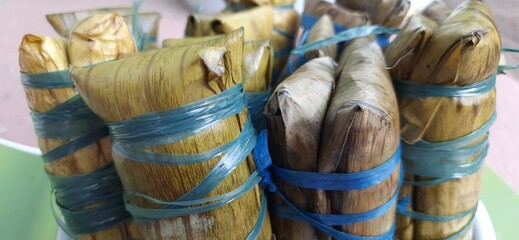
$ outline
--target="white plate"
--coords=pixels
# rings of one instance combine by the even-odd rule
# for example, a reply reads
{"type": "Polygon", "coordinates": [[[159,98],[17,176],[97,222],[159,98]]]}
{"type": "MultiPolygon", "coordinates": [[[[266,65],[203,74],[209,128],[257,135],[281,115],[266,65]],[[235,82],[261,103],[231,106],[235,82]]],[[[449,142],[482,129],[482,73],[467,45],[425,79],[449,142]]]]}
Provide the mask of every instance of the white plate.
{"type": "MultiPolygon", "coordinates": [[[[496,236],[492,222],[488,213],[485,206],[482,201],[479,201],[478,209],[474,221],[473,235],[473,240],[496,240],[496,236]]],[[[59,227],[57,234],[57,240],[73,240],[59,227]]]]}

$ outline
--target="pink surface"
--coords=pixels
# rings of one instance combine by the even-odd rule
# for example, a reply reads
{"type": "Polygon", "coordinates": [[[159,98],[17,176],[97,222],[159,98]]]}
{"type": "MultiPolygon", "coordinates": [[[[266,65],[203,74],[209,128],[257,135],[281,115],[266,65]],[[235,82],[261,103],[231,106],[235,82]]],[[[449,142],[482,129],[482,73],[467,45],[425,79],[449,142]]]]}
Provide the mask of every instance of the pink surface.
{"type": "MultiPolygon", "coordinates": [[[[102,7],[111,7],[130,6],[132,1],[114,0],[110,1],[94,0],[85,1],[71,0],[16,0],[0,0],[0,17],[2,24],[0,31],[0,51],[2,55],[0,59],[0,137],[27,145],[36,146],[36,138],[34,134],[26,100],[20,83],[18,61],[18,46],[23,35],[27,33],[37,33],[51,35],[57,35],[45,19],[45,13],[52,13],[102,7]]],[[[491,131],[491,147],[487,159],[487,163],[508,183],[519,193],[519,146],[516,140],[519,136],[519,128],[517,124],[519,117],[519,108],[516,104],[516,99],[519,95],[519,81],[507,76],[499,76],[497,85],[498,93],[498,119],[491,131]]],[[[143,6],[143,10],[150,10],[159,11],[162,15],[159,35],[159,43],[163,38],[176,37],[182,37],[187,13],[180,1],[164,0],[147,0],[143,6]]],[[[503,24],[510,33],[517,34],[515,24],[507,25],[503,24]]],[[[505,42],[512,43],[507,36],[504,36],[505,42]]]]}

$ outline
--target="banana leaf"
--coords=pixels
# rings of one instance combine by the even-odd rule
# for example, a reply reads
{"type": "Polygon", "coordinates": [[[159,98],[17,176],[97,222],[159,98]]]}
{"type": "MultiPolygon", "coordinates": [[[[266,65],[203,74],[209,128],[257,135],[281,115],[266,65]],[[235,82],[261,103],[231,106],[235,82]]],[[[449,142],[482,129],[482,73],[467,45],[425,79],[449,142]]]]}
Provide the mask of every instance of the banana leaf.
{"type": "MultiPolygon", "coordinates": [[[[107,122],[117,122],[148,113],[174,109],[213,96],[242,82],[243,29],[239,29],[226,37],[225,43],[215,47],[213,43],[202,43],[179,47],[169,48],[136,54],[123,59],[96,65],[86,68],[77,68],[72,71],[72,76],[80,93],[92,109],[107,122]]],[[[155,239],[214,239],[224,237],[232,239],[244,239],[255,225],[260,209],[261,190],[257,185],[252,190],[224,206],[198,214],[138,222],[146,238],[155,239]]],[[[114,161],[125,188],[168,202],[175,201],[200,183],[223,156],[219,155],[203,163],[178,165],[149,163],[128,159],[114,152],[114,161]]],[[[245,125],[248,113],[245,108],[239,113],[218,122],[198,133],[180,141],[149,148],[146,150],[166,154],[195,154],[204,153],[231,141],[237,137],[245,125]]],[[[212,197],[231,191],[242,185],[256,169],[250,154],[227,178],[205,197],[212,197]]],[[[147,208],[161,208],[159,204],[133,194],[128,196],[128,203],[147,208]]],[[[270,239],[271,234],[268,213],[260,230],[259,239],[270,239]]]]}
{"type": "MultiPolygon", "coordinates": [[[[496,70],[500,57],[500,37],[489,10],[485,4],[479,1],[467,1],[456,8],[434,31],[430,38],[420,51],[418,58],[414,61],[407,64],[410,73],[407,79],[399,79],[419,83],[446,86],[464,86],[482,81],[492,75],[496,70]]],[[[482,127],[493,115],[495,111],[495,89],[485,94],[463,97],[434,97],[413,99],[403,98],[399,100],[402,124],[401,128],[403,140],[409,144],[414,144],[421,140],[433,143],[449,141],[466,135],[482,127]]],[[[477,171],[473,174],[436,185],[423,187],[415,186],[413,190],[413,199],[412,206],[413,210],[435,216],[447,216],[461,213],[474,208],[477,203],[480,185],[481,172],[477,171]]],[[[455,220],[439,222],[420,220],[414,220],[413,239],[435,239],[448,237],[458,233],[469,225],[473,216],[470,214],[455,220]]],[[[464,231],[458,239],[471,239],[471,231],[464,231]]],[[[472,162],[483,152],[479,152],[464,161],[472,162]]],[[[415,176],[415,180],[420,181],[430,179],[425,177],[415,176]]],[[[475,139],[473,144],[480,143],[484,139],[475,139]]]]}
{"type": "MultiPolygon", "coordinates": [[[[321,131],[327,107],[335,81],[335,69],[336,63],[328,57],[324,57],[311,60],[278,85],[276,89],[270,98],[265,111],[268,120],[269,138],[269,151],[274,165],[297,171],[316,172],[318,163],[318,147],[321,140],[321,131]]],[[[309,222],[290,220],[273,215],[272,220],[273,231],[277,239],[317,239],[317,231],[309,222]]],[[[315,196],[315,190],[304,189],[278,181],[279,190],[299,209],[311,212],[317,212],[314,208],[315,196]]],[[[282,201],[274,195],[270,199],[277,205],[282,205],[282,201]]]]}
{"type": "MultiPolygon", "coordinates": [[[[399,119],[396,98],[381,50],[374,38],[369,37],[352,40],[340,56],[339,69],[340,73],[336,88],[328,108],[325,118],[320,146],[320,152],[318,166],[318,171],[324,173],[351,173],[369,170],[384,163],[394,155],[399,144],[399,119]]],[[[372,210],[388,202],[397,193],[399,182],[400,170],[398,166],[390,174],[388,178],[370,187],[358,190],[334,191],[319,190],[316,204],[320,213],[333,214],[347,214],[360,213],[372,210]]],[[[386,212],[379,216],[370,220],[334,227],[337,229],[351,234],[368,237],[381,235],[387,233],[392,227],[395,221],[395,203],[392,203],[386,212]]]]}

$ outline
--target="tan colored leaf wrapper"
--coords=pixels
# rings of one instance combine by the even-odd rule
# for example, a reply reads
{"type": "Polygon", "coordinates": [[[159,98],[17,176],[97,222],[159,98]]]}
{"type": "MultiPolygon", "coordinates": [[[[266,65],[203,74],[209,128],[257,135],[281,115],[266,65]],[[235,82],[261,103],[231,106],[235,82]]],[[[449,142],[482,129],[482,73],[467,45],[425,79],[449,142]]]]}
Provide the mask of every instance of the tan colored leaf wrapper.
{"type": "MultiPolygon", "coordinates": [[[[271,82],[272,62],[273,64],[271,47],[268,40],[264,41],[252,41],[244,43],[243,64],[243,85],[246,92],[261,92],[267,90],[269,87],[271,82]]],[[[203,44],[212,45],[223,45],[227,39],[225,36],[211,36],[209,37],[197,37],[177,39],[165,39],[163,42],[163,47],[175,47],[206,42],[203,44]]]]}
{"type": "Polygon", "coordinates": [[[322,0],[305,0],[305,13],[313,16],[320,17],[326,14],[330,16],[334,22],[348,28],[358,26],[366,25],[370,24],[368,16],[365,13],[344,8],[338,5],[330,3],[326,1],[322,0]]]}
{"type": "MultiPolygon", "coordinates": [[[[314,25],[310,30],[306,43],[310,43],[314,42],[331,37],[335,34],[333,23],[331,19],[328,15],[323,15],[314,25]]],[[[305,53],[305,57],[309,60],[316,58],[327,56],[332,58],[335,61],[337,57],[337,44],[332,44],[313,50],[309,51],[305,53]]],[[[279,81],[281,81],[288,77],[289,73],[289,68],[286,66],[281,73],[279,77],[279,81]]],[[[300,57],[292,55],[292,59],[300,57]]],[[[300,42],[303,39],[299,39],[300,42]]]]}
{"type": "MultiPolygon", "coordinates": [[[[76,67],[81,67],[117,59],[120,55],[125,54],[133,53],[137,51],[135,43],[132,36],[123,19],[119,14],[115,13],[95,15],[84,19],[78,23],[72,31],[68,44],[68,53],[70,64],[76,67]]],[[[122,232],[129,232],[126,237],[132,239],[141,239],[142,237],[138,228],[133,221],[126,226],[127,230],[122,232]]],[[[107,137],[99,142],[104,151],[108,152],[109,161],[112,162],[111,145],[111,138],[107,137]]]]}
{"type": "Polygon", "coordinates": [[[133,53],[137,51],[135,43],[131,34],[122,17],[115,12],[110,14],[102,14],[93,16],[83,20],[73,30],[71,34],[68,46],[70,64],[76,67],[81,67],[116,59],[122,54],[133,53]]]}
{"type": "Polygon", "coordinates": [[[236,5],[245,7],[245,8],[257,6],[263,6],[268,5],[277,6],[294,4],[296,0],[225,0],[226,3],[232,5],[236,5]]]}
{"type": "MultiPolygon", "coordinates": [[[[201,43],[182,47],[166,48],[136,55],[123,59],[86,68],[73,69],[72,75],[81,95],[86,99],[87,104],[105,120],[111,122],[121,121],[147,113],[172,109],[215,95],[241,82],[243,46],[243,29],[227,36],[228,45],[214,46],[205,46],[201,43]]],[[[244,239],[254,226],[260,209],[260,187],[254,189],[226,205],[215,210],[193,215],[140,223],[141,228],[148,239],[217,239],[223,236],[230,239],[244,239]]],[[[223,156],[218,156],[211,160],[202,163],[186,165],[162,165],[137,162],[114,154],[116,167],[126,189],[140,192],[165,201],[174,201],[197,185],[223,156]]],[[[195,135],[180,141],[148,149],[150,151],[168,154],[192,154],[206,152],[237,138],[245,124],[248,112],[245,108],[241,113],[223,120],[195,135]]],[[[241,164],[207,197],[219,195],[235,189],[246,181],[255,168],[250,156],[241,164]]],[[[154,208],[159,206],[144,199],[129,195],[129,202],[140,206],[154,208]]],[[[271,239],[270,220],[267,214],[259,239],[271,239]]]]}
{"type": "Polygon", "coordinates": [[[413,15],[409,21],[392,43],[388,45],[385,51],[386,63],[389,68],[392,78],[405,80],[409,78],[413,68],[409,67],[414,65],[420,56],[421,52],[437,26],[436,23],[421,15],[413,15]]]}
{"type": "MultiPolygon", "coordinates": [[[[59,71],[68,69],[69,63],[67,53],[67,44],[65,39],[49,37],[42,35],[36,35],[28,34],[23,37],[22,42],[19,48],[19,64],[22,73],[32,74],[59,71]]],[[[99,142],[93,143],[67,156],[52,162],[45,164],[45,170],[48,174],[58,176],[72,176],[91,172],[107,164],[112,161],[110,142],[109,138],[105,138],[99,142]]],[[[46,112],[63,103],[73,97],[77,94],[74,87],[67,87],[51,89],[41,89],[25,87],[24,88],[31,111],[40,112],[46,112]]],[[[131,227],[132,223],[129,223],[116,225],[108,229],[88,234],[83,234],[79,236],[82,239],[113,239],[117,240],[130,239],[139,239],[140,235],[137,229],[131,227]]],[[[71,140],[53,139],[38,137],[38,143],[42,152],[45,153],[70,141],[71,140]]]]}
{"type": "Polygon", "coordinates": [[[431,19],[437,23],[440,24],[451,14],[452,10],[441,0],[434,0],[430,5],[426,7],[422,13],[425,16],[431,19]]]}
{"type": "MultiPolygon", "coordinates": [[[[435,30],[429,40],[423,48],[417,60],[408,63],[407,67],[411,69],[409,77],[402,80],[438,85],[462,86],[484,80],[496,70],[500,56],[500,38],[488,8],[480,1],[467,1],[454,10],[450,16],[435,30]]],[[[403,99],[399,101],[402,123],[402,138],[409,143],[414,143],[419,140],[425,140],[431,142],[442,142],[458,138],[476,130],[489,120],[495,109],[495,90],[482,95],[470,97],[434,97],[423,99],[403,99]]],[[[426,187],[413,187],[413,210],[433,215],[453,215],[467,210],[475,206],[479,195],[481,171],[469,176],[438,185],[426,187]]],[[[457,220],[445,222],[414,221],[413,239],[436,239],[448,237],[457,232],[467,225],[472,216],[470,215],[457,220]]],[[[460,239],[471,239],[471,231],[467,231],[460,239]]],[[[467,162],[473,161],[477,155],[467,159],[467,162]]],[[[395,41],[391,45],[400,44],[395,41]]],[[[416,176],[417,181],[423,179],[416,176]]],[[[402,50],[406,46],[402,43],[402,50]]]]}
{"type": "MultiPolygon", "coordinates": [[[[68,37],[71,31],[80,21],[97,14],[115,13],[119,13],[124,19],[131,33],[133,31],[132,27],[133,15],[133,8],[103,8],[101,9],[95,9],[80,11],[51,14],[46,15],[47,20],[56,31],[59,34],[64,37],[68,37]]],[[[144,33],[149,34],[149,37],[156,39],[158,36],[158,31],[161,15],[157,12],[147,12],[145,13],[139,13],[139,20],[144,33]]],[[[154,42],[149,42],[148,48],[154,48],[156,47],[154,42]]]]}
{"type": "Polygon", "coordinates": [[[401,24],[405,17],[410,6],[409,0],[375,0],[371,1],[359,0],[338,0],[337,4],[349,9],[357,11],[365,12],[369,17],[371,23],[378,25],[393,27],[397,27],[401,24]]]}
{"type": "MultiPolygon", "coordinates": [[[[284,168],[298,171],[317,172],[318,156],[318,149],[322,127],[329,99],[335,83],[335,69],[336,63],[330,58],[324,57],[311,60],[278,85],[276,89],[270,98],[265,111],[268,120],[269,136],[269,150],[274,164],[284,168]]],[[[317,231],[312,225],[306,222],[289,220],[273,215],[272,220],[273,231],[277,239],[317,239],[317,231]]],[[[280,191],[294,204],[299,208],[306,211],[314,212],[315,191],[301,188],[278,181],[280,191]]],[[[281,200],[274,197],[276,204],[283,205],[281,200]]]]}
{"type": "Polygon", "coordinates": [[[67,12],[63,13],[49,14],[45,15],[47,20],[56,31],[59,34],[64,37],[68,37],[70,32],[81,20],[85,19],[94,15],[110,13],[118,13],[123,16],[127,15],[131,15],[133,11],[133,8],[101,8],[99,9],[94,9],[83,11],[67,12]]]}
{"type": "MultiPolygon", "coordinates": [[[[323,15],[315,24],[310,30],[306,43],[310,43],[325,39],[333,36],[335,33],[333,22],[329,15],[323,15]]],[[[337,58],[337,44],[331,44],[305,53],[305,56],[310,59],[319,57],[328,56],[334,60],[338,59],[337,58]]]]}
{"type": "Polygon", "coordinates": [[[295,37],[300,25],[300,15],[295,9],[291,8],[282,8],[280,9],[274,9],[274,27],[272,31],[271,43],[276,52],[276,56],[274,60],[274,71],[281,71],[286,64],[290,51],[294,46],[294,41],[295,37]]]}
{"type": "MultiPolygon", "coordinates": [[[[340,74],[336,89],[329,105],[324,123],[319,158],[318,171],[325,173],[350,173],[368,170],[381,165],[393,156],[399,144],[399,119],[396,98],[389,75],[387,71],[381,49],[373,38],[361,38],[352,41],[342,53],[340,63],[340,74]]],[[[367,189],[344,191],[320,191],[316,202],[319,213],[338,214],[366,212],[380,206],[390,200],[398,189],[399,175],[400,171],[398,167],[387,179],[367,189]]],[[[382,234],[388,231],[395,222],[395,206],[392,206],[386,213],[372,220],[341,226],[339,230],[352,234],[363,236],[374,236],[382,234]]]]}
{"type": "MultiPolygon", "coordinates": [[[[437,25],[436,23],[421,15],[413,15],[397,37],[385,50],[386,63],[389,68],[390,75],[394,79],[409,79],[411,73],[414,65],[418,59],[422,51],[437,25]]],[[[413,222],[411,218],[406,216],[397,215],[396,236],[399,239],[412,239],[413,233],[413,222]]],[[[399,198],[404,198],[408,196],[412,196],[413,188],[411,185],[405,184],[401,186],[400,194],[399,198]]],[[[413,175],[406,174],[405,179],[409,181],[413,180],[413,175]]],[[[400,103],[407,101],[404,99],[400,99],[400,103]]]]}
{"type": "Polygon", "coordinates": [[[216,15],[210,15],[192,14],[188,19],[186,29],[186,36],[191,37],[198,37],[229,33],[241,27],[245,27],[245,41],[265,40],[270,39],[273,26],[274,13],[271,6],[264,6],[251,9],[236,13],[223,13],[216,15]]]}
{"type": "Polygon", "coordinates": [[[244,87],[245,91],[250,92],[259,92],[266,91],[270,87],[272,80],[273,57],[273,53],[269,41],[258,41],[246,42],[244,46],[244,52],[243,75],[244,87]]]}
{"type": "Polygon", "coordinates": [[[262,6],[248,9],[238,12],[226,11],[217,15],[210,16],[208,15],[193,15],[189,17],[186,29],[186,36],[207,36],[219,34],[229,33],[242,26],[245,28],[245,41],[254,41],[270,39],[271,47],[276,51],[286,51],[286,54],[274,57],[273,71],[281,71],[285,64],[288,58],[288,53],[285,49],[293,47],[293,37],[299,28],[299,14],[293,9],[275,9],[271,6],[262,6]]]}

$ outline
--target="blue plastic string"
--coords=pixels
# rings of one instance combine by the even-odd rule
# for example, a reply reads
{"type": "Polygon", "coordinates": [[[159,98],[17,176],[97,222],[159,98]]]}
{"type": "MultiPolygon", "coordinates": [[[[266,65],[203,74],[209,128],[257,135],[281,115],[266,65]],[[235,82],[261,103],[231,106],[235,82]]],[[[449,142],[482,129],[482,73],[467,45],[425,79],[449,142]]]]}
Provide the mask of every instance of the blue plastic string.
{"type": "Polygon", "coordinates": [[[394,80],[394,86],[397,93],[399,97],[404,98],[417,98],[440,97],[460,97],[475,96],[483,94],[488,92],[494,89],[496,84],[496,74],[492,74],[488,79],[464,86],[446,86],[427,84],[413,82],[409,81],[401,80],[394,80]]]}
{"type": "Polygon", "coordinates": [[[307,172],[300,172],[282,168],[274,165],[272,165],[272,173],[284,182],[303,188],[311,189],[332,190],[359,190],[371,187],[382,182],[387,179],[398,166],[400,163],[401,152],[399,147],[392,157],[382,164],[372,169],[364,171],[351,173],[329,173],[307,172]]]}
{"type": "Polygon", "coordinates": [[[162,208],[158,208],[154,209],[141,207],[132,204],[127,201],[127,209],[133,216],[136,221],[145,221],[166,218],[179,217],[210,211],[226,205],[242,196],[251,190],[261,181],[261,177],[257,173],[253,173],[249,179],[244,184],[232,191],[225,194],[214,197],[203,199],[184,201],[177,201],[169,202],[160,200],[143,194],[130,191],[126,191],[126,195],[132,195],[143,198],[154,203],[162,205],[162,208]]]}
{"type": "MultiPolygon", "coordinates": [[[[165,201],[127,188],[124,195],[127,200],[129,196],[141,198],[162,206],[158,208],[149,208],[137,206],[125,199],[127,209],[137,221],[143,221],[184,216],[213,210],[226,205],[244,195],[258,185],[262,178],[257,172],[252,173],[245,183],[233,190],[222,195],[211,197],[206,196],[211,192],[245,160],[256,144],[256,134],[249,116],[242,131],[237,138],[221,146],[203,153],[184,155],[151,152],[146,148],[177,142],[201,132],[211,126],[227,118],[232,117],[241,112],[247,105],[242,85],[239,84],[213,96],[171,110],[149,113],[120,122],[109,124],[114,140],[114,151],[126,158],[146,163],[175,165],[190,164],[195,164],[211,160],[218,156],[222,156],[220,160],[199,184],[174,201],[165,201]]],[[[266,213],[265,198],[262,196],[262,204],[255,227],[250,232],[247,239],[253,239],[258,236],[266,213]]]]}
{"type": "Polygon", "coordinates": [[[274,27],[273,30],[277,33],[283,36],[291,41],[295,40],[294,39],[294,35],[281,29],[274,27]]]}
{"type": "Polygon", "coordinates": [[[40,137],[46,138],[71,140],[70,141],[51,150],[43,154],[42,156],[46,163],[60,159],[73,153],[91,144],[96,142],[109,135],[108,130],[103,121],[96,116],[88,107],[80,96],[77,95],[47,112],[42,113],[38,112],[32,112],[31,115],[33,119],[36,134],[40,137]]]}
{"type": "Polygon", "coordinates": [[[156,43],[157,42],[157,38],[152,36],[149,36],[148,38],[148,42],[156,43]]]}
{"type": "Polygon", "coordinates": [[[276,85],[278,81],[275,80],[278,79],[279,79],[282,73],[282,69],[273,69],[272,72],[272,79],[273,81],[271,85],[273,86],[277,86],[276,85]]]}
{"type": "Polygon", "coordinates": [[[467,176],[476,172],[480,169],[487,154],[489,145],[488,140],[488,132],[497,117],[494,113],[489,120],[474,132],[453,140],[435,143],[432,143],[422,140],[412,145],[402,142],[404,167],[407,172],[412,174],[431,178],[432,179],[417,181],[407,181],[405,182],[417,186],[427,186],[436,185],[467,176]],[[470,162],[465,161],[475,155],[478,154],[476,158],[470,162]],[[469,144],[483,138],[479,143],[472,145],[469,144]]]}
{"type": "Polygon", "coordinates": [[[432,215],[408,210],[407,208],[410,204],[410,197],[408,196],[399,201],[398,210],[401,215],[412,217],[414,219],[436,222],[446,222],[456,220],[469,215],[470,214],[474,214],[477,208],[477,204],[476,207],[475,207],[459,213],[451,215],[444,215],[440,216],[436,215],[432,215]]]}
{"type": "Polygon", "coordinates": [[[291,46],[288,46],[282,49],[275,50],[274,53],[274,57],[277,58],[289,55],[293,47],[293,46],[289,45],[291,46]]]}
{"type": "MultiPolygon", "coordinates": [[[[105,229],[127,220],[132,216],[125,210],[122,195],[122,185],[112,164],[106,166],[89,173],[72,176],[60,176],[48,175],[52,184],[55,201],[52,207],[57,222],[67,233],[73,237],[77,234],[90,233],[105,229]],[[64,222],[59,218],[54,210],[55,203],[64,217],[64,222]]],[[[88,107],[79,95],[78,95],[46,112],[31,112],[36,134],[41,138],[71,140],[51,150],[42,155],[43,160],[47,163],[66,157],[87,146],[99,141],[109,135],[108,129],[102,120],[97,117],[88,107]]],[[[50,89],[73,86],[68,70],[63,71],[37,74],[22,74],[22,81],[25,87],[50,89]]]]}
{"type": "Polygon", "coordinates": [[[286,4],[274,6],[274,10],[285,10],[294,9],[294,4],[289,4],[291,3],[287,4],[286,4]]]}
{"type": "Polygon", "coordinates": [[[299,54],[303,53],[323,47],[328,45],[335,44],[367,36],[374,35],[384,34],[388,35],[393,34],[399,32],[399,28],[387,28],[379,26],[373,25],[371,26],[362,26],[350,28],[335,35],[329,38],[307,44],[293,50],[292,52],[295,54],[299,54]]]}
{"type": "MultiPolygon", "coordinates": [[[[259,134],[257,143],[253,151],[254,158],[258,171],[263,178],[262,185],[270,191],[275,192],[283,201],[286,206],[275,206],[271,207],[271,212],[289,219],[307,221],[321,231],[335,239],[348,240],[383,240],[392,239],[394,232],[394,225],[385,233],[378,236],[366,237],[345,233],[333,228],[332,226],[348,224],[365,221],[375,218],[387,212],[389,208],[395,204],[398,194],[398,189],[391,199],[382,205],[368,212],[355,214],[319,214],[306,212],[299,209],[290,202],[277,188],[276,184],[272,181],[271,174],[276,174],[276,170],[268,170],[269,167],[274,168],[276,166],[271,166],[272,161],[268,152],[268,142],[267,144],[268,135],[267,130],[263,129],[259,134]]],[[[327,181],[330,175],[323,173],[323,179],[313,179],[323,184],[322,189],[327,189],[334,188],[338,184],[327,181]]],[[[397,165],[387,169],[391,172],[398,167],[400,150],[397,150],[393,157],[384,164],[391,163],[396,160],[397,165]]],[[[373,178],[369,172],[366,171],[362,173],[369,178],[373,178]]],[[[296,183],[297,186],[305,185],[307,184],[296,183]]],[[[402,180],[403,174],[401,170],[400,181],[402,180]]],[[[373,180],[372,184],[381,181],[373,180]]],[[[360,190],[364,186],[359,186],[360,190]]],[[[349,173],[343,175],[349,175],[349,173]]]]}
{"type": "MultiPolygon", "coordinates": [[[[284,57],[289,55],[294,46],[292,44],[282,49],[275,49],[274,54],[274,58],[279,58],[284,57]]],[[[232,10],[233,12],[237,12],[242,11],[247,9],[247,5],[232,2],[227,4],[227,8],[232,10]]],[[[279,28],[273,27],[273,31],[293,42],[294,38],[295,38],[294,34],[290,33],[279,28]]],[[[278,5],[273,7],[273,11],[282,11],[291,9],[295,9],[293,4],[285,4],[283,5],[278,5]]],[[[277,80],[281,73],[281,69],[274,69],[272,73],[272,79],[277,80]]]]}
{"type": "MultiPolygon", "coordinates": [[[[498,72],[503,72],[507,70],[514,70],[519,69],[519,65],[499,65],[497,71],[498,72]]],[[[518,53],[519,51],[519,49],[513,48],[502,48],[502,52],[507,53],[507,52],[514,53],[518,53]]]]}
{"type": "Polygon", "coordinates": [[[176,142],[203,131],[223,119],[237,114],[243,110],[247,105],[243,94],[243,86],[240,84],[232,87],[219,94],[213,96],[178,108],[166,111],[151,113],[121,122],[108,124],[110,128],[114,142],[138,149],[160,146],[172,142],[176,142]]]}
{"type": "Polygon", "coordinates": [[[465,226],[457,232],[447,237],[442,238],[442,240],[453,240],[457,239],[466,233],[470,229],[476,213],[478,205],[472,208],[457,214],[449,215],[443,215],[439,216],[408,210],[408,208],[410,205],[410,196],[406,196],[398,201],[397,210],[400,215],[407,216],[411,218],[420,220],[436,222],[446,222],[456,220],[464,217],[469,215],[473,216],[471,218],[465,226]]]}
{"type": "Polygon", "coordinates": [[[59,71],[44,73],[29,74],[21,73],[22,84],[26,87],[35,88],[42,88],[46,89],[57,88],[72,87],[74,85],[69,75],[69,70],[63,70],[59,71]]]}
{"type": "Polygon", "coordinates": [[[130,214],[125,210],[122,196],[123,192],[123,188],[112,163],[106,166],[86,174],[71,176],[57,176],[49,175],[54,190],[53,191],[56,198],[56,203],[64,216],[67,228],[76,234],[90,233],[105,229],[126,221],[130,219],[130,214]]]}
{"type": "Polygon", "coordinates": [[[304,54],[309,51],[332,44],[336,44],[371,35],[376,35],[379,45],[384,46],[388,44],[388,35],[398,32],[398,29],[394,28],[386,28],[378,26],[368,26],[354,27],[349,29],[334,22],[334,30],[337,34],[331,37],[312,43],[306,43],[311,29],[319,19],[318,17],[303,14],[302,17],[301,25],[303,29],[303,33],[301,39],[295,49],[291,51],[286,69],[284,71],[289,75],[293,73],[301,66],[305,64],[308,60],[304,54]]]}
{"type": "Polygon", "coordinates": [[[147,46],[149,38],[148,34],[145,34],[143,31],[142,26],[140,21],[139,10],[144,1],[145,0],[133,0],[133,4],[132,23],[132,33],[133,37],[138,49],[141,51],[145,50],[147,46]]]}
{"type": "Polygon", "coordinates": [[[254,93],[250,93],[246,92],[245,97],[247,101],[247,107],[249,110],[250,115],[251,113],[252,122],[255,129],[259,129],[263,124],[264,126],[264,120],[265,118],[263,114],[263,111],[266,104],[270,95],[271,91],[272,90],[268,89],[266,91],[254,93]]]}
{"type": "Polygon", "coordinates": [[[42,113],[40,112],[31,112],[31,116],[33,121],[36,134],[40,137],[56,139],[68,139],[80,137],[92,131],[92,129],[98,129],[105,126],[104,122],[94,114],[78,94],[65,102],[47,112],[42,113]]]}
{"type": "Polygon", "coordinates": [[[87,134],[83,136],[73,139],[70,141],[41,155],[44,160],[46,164],[57,160],[72,154],[77,151],[83,148],[101,140],[109,135],[108,128],[102,127],[87,134]]]}
{"type": "MultiPolygon", "coordinates": [[[[397,202],[398,192],[397,190],[391,198],[391,199],[382,205],[372,210],[365,212],[360,213],[342,214],[320,214],[308,212],[300,210],[302,212],[326,225],[331,226],[336,226],[347,225],[362,222],[368,221],[375,218],[387,213],[388,209],[392,207],[397,202]]],[[[301,216],[297,214],[291,209],[284,206],[276,205],[271,207],[271,211],[275,214],[283,218],[294,220],[304,220],[301,216]]]]}

